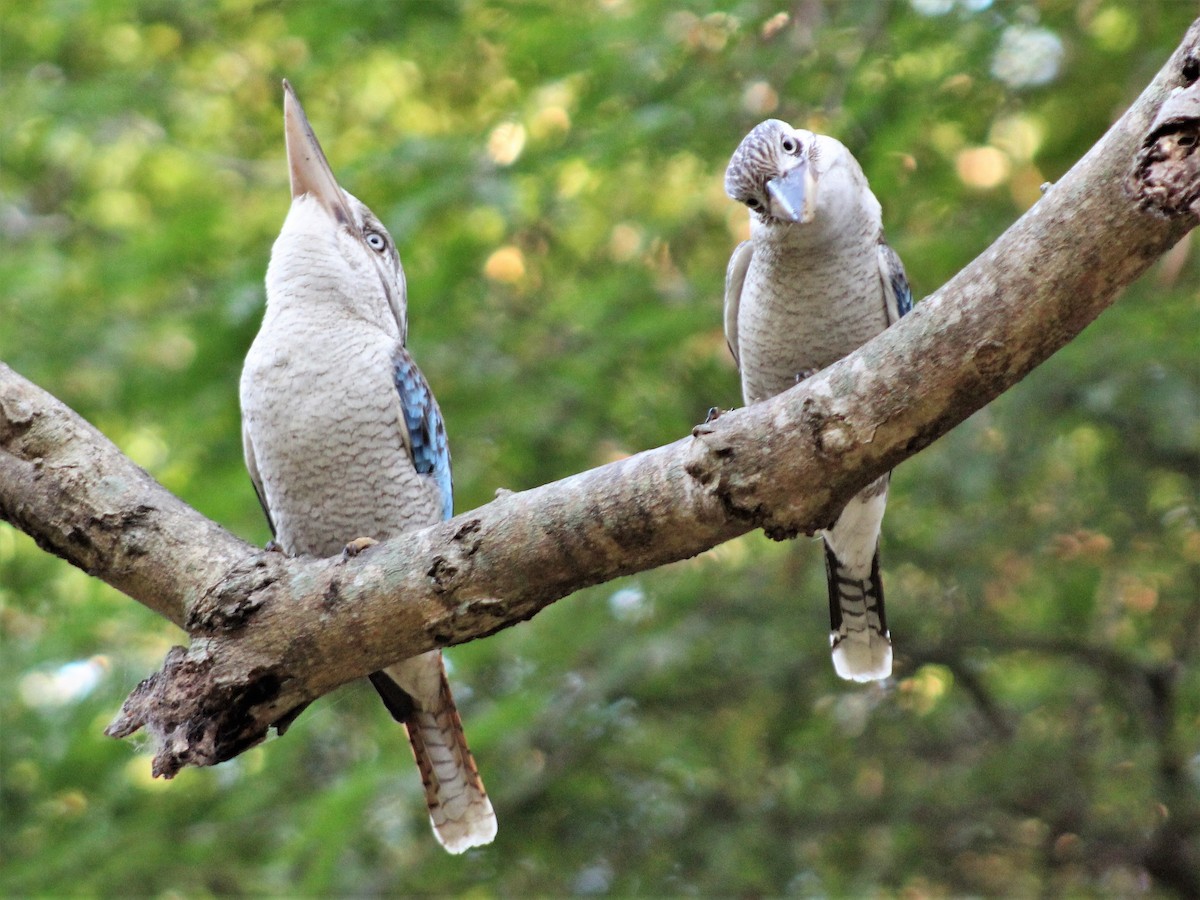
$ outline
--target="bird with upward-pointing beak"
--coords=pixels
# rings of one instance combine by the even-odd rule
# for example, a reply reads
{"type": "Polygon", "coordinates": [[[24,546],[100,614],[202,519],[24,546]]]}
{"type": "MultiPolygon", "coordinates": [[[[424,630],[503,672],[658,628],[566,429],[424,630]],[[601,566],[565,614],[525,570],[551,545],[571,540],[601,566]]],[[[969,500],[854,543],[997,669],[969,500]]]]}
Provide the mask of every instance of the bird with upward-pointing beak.
{"type": "MultiPolygon", "coordinates": [[[[246,359],[240,385],[245,461],[279,547],[287,554],[327,557],[448,518],[453,514],[450,457],[442,416],[429,386],[406,349],[407,322],[405,277],[394,241],[370,209],[339,186],[290,84],[284,81],[284,121],[292,200],[283,228],[274,245],[266,278],[267,305],[263,321],[246,359]]],[[[451,854],[493,841],[497,821],[469,751],[439,650],[396,663],[370,677],[392,716],[405,725],[422,779],[435,836],[451,854]]]]}
{"type": "MultiPolygon", "coordinates": [[[[759,124],[745,137],[731,158],[725,177],[726,194],[750,209],[750,239],[737,246],[727,269],[725,297],[725,333],[740,373],[745,402],[753,404],[783,391],[855,350],[911,310],[912,296],[901,261],[884,240],[880,207],[857,161],[840,141],[771,119],[759,124]]],[[[857,682],[888,678],[892,668],[892,647],[886,622],[879,558],[879,541],[889,479],[885,474],[853,497],[830,528],[822,530],[828,582],[833,664],[838,675],[857,682]]]]}

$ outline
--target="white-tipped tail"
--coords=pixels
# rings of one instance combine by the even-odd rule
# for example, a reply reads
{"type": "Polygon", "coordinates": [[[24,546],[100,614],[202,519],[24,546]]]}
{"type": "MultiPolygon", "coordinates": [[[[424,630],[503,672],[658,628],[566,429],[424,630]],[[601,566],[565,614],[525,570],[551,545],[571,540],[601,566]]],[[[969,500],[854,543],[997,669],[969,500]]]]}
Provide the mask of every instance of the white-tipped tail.
{"type": "Polygon", "coordinates": [[[879,567],[879,551],[876,545],[868,577],[862,578],[840,563],[829,543],[825,541],[825,551],[830,604],[832,660],[837,674],[844,679],[861,682],[885,679],[892,674],[892,648],[886,623],[882,585],[879,567]]]}
{"type": "Polygon", "coordinates": [[[882,680],[890,677],[892,668],[892,650],[890,642],[886,637],[881,639],[877,637],[863,642],[852,640],[844,640],[833,645],[832,660],[836,673],[843,679],[859,682],[882,680]]]}
{"type": "Polygon", "coordinates": [[[436,838],[449,853],[458,854],[470,848],[492,842],[497,832],[497,821],[466,740],[460,719],[442,663],[440,651],[434,651],[390,667],[382,673],[375,673],[370,677],[393,716],[404,723],[424,787],[431,822],[436,838]]]}
{"type": "Polygon", "coordinates": [[[467,744],[458,713],[443,677],[445,703],[437,710],[416,710],[411,720],[405,723],[414,755],[423,781],[431,823],[436,837],[448,852],[458,854],[472,847],[491,843],[497,832],[497,821],[467,744]]]}

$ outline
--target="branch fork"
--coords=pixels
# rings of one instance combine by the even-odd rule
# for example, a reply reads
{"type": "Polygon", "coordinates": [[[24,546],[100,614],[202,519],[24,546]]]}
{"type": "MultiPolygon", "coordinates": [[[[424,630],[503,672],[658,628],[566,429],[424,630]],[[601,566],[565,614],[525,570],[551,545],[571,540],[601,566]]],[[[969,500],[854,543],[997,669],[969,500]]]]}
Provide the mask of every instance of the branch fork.
{"type": "Polygon", "coordinates": [[[169,777],[185,765],[215,765],[262,741],[272,726],[281,732],[306,704],[340,684],[417,653],[485,636],[522,620],[580,588],[690,557],[757,527],[778,540],[823,527],[852,494],[941,436],[1011,386],[1080,332],[1135,279],[1200,221],[1200,20],[1144,93],[1092,150],[981,256],[905,318],[850,356],[768,401],[718,416],[682,440],[530,491],[508,494],[452,520],[381,543],[349,559],[292,559],[250,546],[181,503],[68,408],[0,363],[0,516],[33,536],[43,546],[186,628],[193,642],[170,651],[162,669],[135,688],[107,733],[123,738],[144,727],[157,741],[154,774],[169,777]]]}

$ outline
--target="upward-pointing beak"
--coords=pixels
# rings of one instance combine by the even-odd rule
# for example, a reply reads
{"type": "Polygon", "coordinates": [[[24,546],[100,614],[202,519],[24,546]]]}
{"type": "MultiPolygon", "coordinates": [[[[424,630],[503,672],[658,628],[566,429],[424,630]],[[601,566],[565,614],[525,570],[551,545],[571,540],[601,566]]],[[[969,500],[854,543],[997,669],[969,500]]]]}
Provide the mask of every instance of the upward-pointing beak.
{"type": "Polygon", "coordinates": [[[353,220],[345,197],[333,174],[328,162],[290,83],[285,78],[283,82],[285,138],[293,200],[306,194],[316,199],[327,212],[341,224],[348,224],[353,220]]]}
{"type": "Polygon", "coordinates": [[[816,185],[807,161],[802,159],[790,171],[767,182],[767,189],[772,202],[773,211],[781,218],[797,223],[806,224],[812,221],[815,215],[815,201],[816,185]]]}

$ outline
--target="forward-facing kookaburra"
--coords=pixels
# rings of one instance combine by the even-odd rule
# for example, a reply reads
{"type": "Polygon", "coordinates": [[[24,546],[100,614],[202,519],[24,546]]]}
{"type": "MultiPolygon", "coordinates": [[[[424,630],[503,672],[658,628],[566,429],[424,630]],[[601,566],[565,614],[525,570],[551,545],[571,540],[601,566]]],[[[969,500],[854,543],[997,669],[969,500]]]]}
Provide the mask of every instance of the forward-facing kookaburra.
{"type": "MultiPolygon", "coordinates": [[[[750,208],[750,239],[736,247],[726,274],[725,332],[740,373],[745,402],[756,403],[778,393],[855,350],[908,312],[913,301],[902,263],[884,240],[880,207],[857,161],[840,141],[769,119],[754,128],[735,150],[725,175],[726,194],[750,208]]],[[[879,560],[879,539],[889,480],[886,474],[853,497],[832,526],[822,532],[828,578],[833,662],[839,676],[856,681],[883,679],[891,674],[892,650],[885,615],[879,560]]]]}

